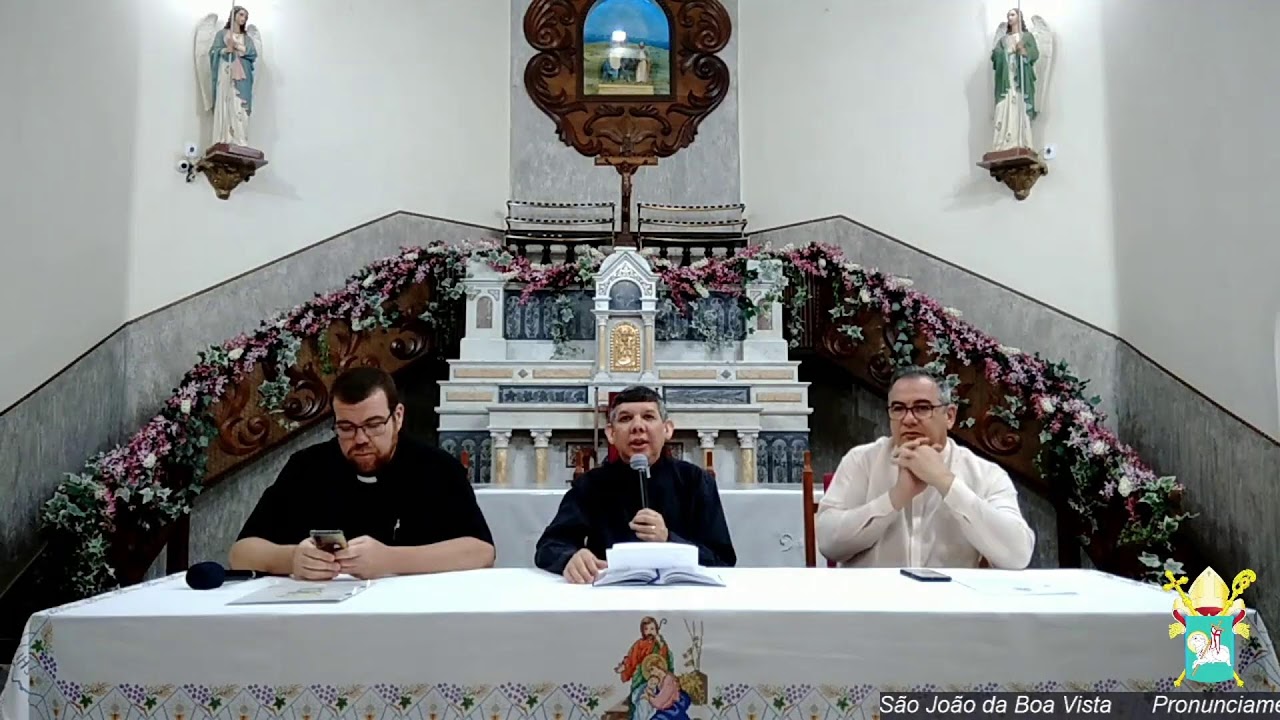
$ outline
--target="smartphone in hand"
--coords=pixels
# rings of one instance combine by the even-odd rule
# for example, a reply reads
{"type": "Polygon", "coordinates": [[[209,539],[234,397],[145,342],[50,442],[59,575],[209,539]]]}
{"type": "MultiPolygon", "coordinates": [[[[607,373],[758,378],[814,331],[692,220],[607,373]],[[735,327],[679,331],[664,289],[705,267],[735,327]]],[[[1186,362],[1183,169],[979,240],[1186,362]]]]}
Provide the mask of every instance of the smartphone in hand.
{"type": "Polygon", "coordinates": [[[310,536],[318,548],[329,553],[333,553],[339,550],[347,548],[347,541],[342,530],[311,530],[310,536]]]}

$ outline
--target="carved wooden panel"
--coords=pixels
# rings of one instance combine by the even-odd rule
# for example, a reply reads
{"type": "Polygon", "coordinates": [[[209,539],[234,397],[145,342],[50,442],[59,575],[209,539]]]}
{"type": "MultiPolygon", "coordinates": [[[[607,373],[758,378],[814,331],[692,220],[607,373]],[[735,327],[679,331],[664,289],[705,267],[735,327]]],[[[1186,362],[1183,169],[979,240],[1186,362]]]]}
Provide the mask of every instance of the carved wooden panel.
{"type": "Polygon", "coordinates": [[[311,338],[303,343],[292,368],[276,368],[260,364],[242,382],[229,386],[224,397],[210,408],[219,434],[209,448],[205,484],[214,485],[225,475],[250,462],[302,429],[313,426],[330,413],[329,385],[342,371],[357,366],[374,366],[394,372],[427,353],[431,346],[432,335],[428,326],[417,318],[426,308],[432,295],[430,287],[421,283],[393,301],[402,320],[391,328],[354,332],[343,322],[327,328],[325,344],[311,338]],[[263,409],[258,387],[266,380],[273,380],[283,371],[290,381],[291,389],[284,401],[279,416],[263,409]],[[322,346],[328,355],[322,357],[322,346]]]}
{"type": "Polygon", "coordinates": [[[531,101],[555,121],[559,139],[589,157],[661,158],[671,155],[693,142],[699,124],[718,107],[728,93],[730,77],[727,65],[716,54],[726,47],[732,30],[728,11],[716,0],[633,0],[638,5],[652,4],[659,25],[664,14],[667,32],[665,66],[658,46],[647,49],[616,34],[612,42],[600,42],[595,34],[583,36],[596,0],[533,0],[523,20],[526,39],[538,52],[526,66],[524,79],[531,101]],[[627,67],[637,53],[654,54],[651,73],[656,76],[640,83],[636,69],[627,67]],[[605,82],[605,74],[622,72],[621,80],[605,82]]]}

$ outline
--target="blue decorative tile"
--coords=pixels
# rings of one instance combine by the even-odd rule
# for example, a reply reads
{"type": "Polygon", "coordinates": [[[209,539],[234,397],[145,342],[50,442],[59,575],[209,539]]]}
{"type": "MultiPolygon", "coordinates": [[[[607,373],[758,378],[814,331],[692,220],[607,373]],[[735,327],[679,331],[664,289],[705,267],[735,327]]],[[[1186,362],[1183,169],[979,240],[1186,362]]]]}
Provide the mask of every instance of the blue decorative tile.
{"type": "Polygon", "coordinates": [[[737,342],[746,338],[746,325],[742,310],[736,297],[712,292],[708,297],[691,302],[682,314],[668,297],[658,300],[655,322],[655,336],[658,341],[706,341],[698,325],[711,326],[717,335],[737,342]]]}
{"type": "Polygon", "coordinates": [[[460,460],[462,451],[467,452],[470,462],[467,471],[469,481],[473,484],[487,484],[491,483],[492,443],[490,434],[486,431],[440,431],[439,436],[439,447],[460,460]]]}
{"type": "Polygon", "coordinates": [[[498,392],[498,399],[501,404],[586,404],[588,400],[588,389],[584,386],[542,386],[536,385],[524,386],[517,385],[513,386],[500,386],[498,392]]]}
{"type": "MultiPolygon", "coordinates": [[[[757,467],[757,482],[773,484],[801,483],[803,479],[804,454],[809,448],[809,432],[763,432],[758,436],[756,457],[757,467]]],[[[815,478],[815,482],[820,482],[820,478],[815,478]]]]}
{"type": "Polygon", "coordinates": [[[739,404],[748,404],[750,400],[750,386],[666,386],[663,394],[666,402],[672,404],[714,404],[718,405],[739,404]]]}
{"type": "Polygon", "coordinates": [[[534,293],[522,304],[519,290],[505,294],[503,332],[507,340],[551,340],[552,317],[556,309],[556,296],[566,293],[571,299],[574,317],[568,328],[568,341],[582,341],[595,339],[595,324],[593,292],[578,289],[555,293],[548,291],[534,293]]]}

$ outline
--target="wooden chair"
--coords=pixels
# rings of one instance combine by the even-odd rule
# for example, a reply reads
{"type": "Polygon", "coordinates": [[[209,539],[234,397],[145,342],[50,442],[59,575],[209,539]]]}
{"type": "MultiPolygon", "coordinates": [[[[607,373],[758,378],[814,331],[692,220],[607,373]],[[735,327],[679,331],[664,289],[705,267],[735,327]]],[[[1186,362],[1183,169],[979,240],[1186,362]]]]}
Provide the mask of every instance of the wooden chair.
{"type": "MultiPolygon", "coordinates": [[[[805,561],[806,567],[817,567],[816,520],[818,504],[814,499],[814,482],[810,451],[806,451],[804,455],[804,462],[802,480],[802,490],[804,514],[804,531],[805,561]]],[[[823,477],[823,487],[824,493],[829,487],[833,477],[834,473],[826,473],[823,477]]],[[[838,564],[827,558],[827,568],[835,568],[838,564]]]]}

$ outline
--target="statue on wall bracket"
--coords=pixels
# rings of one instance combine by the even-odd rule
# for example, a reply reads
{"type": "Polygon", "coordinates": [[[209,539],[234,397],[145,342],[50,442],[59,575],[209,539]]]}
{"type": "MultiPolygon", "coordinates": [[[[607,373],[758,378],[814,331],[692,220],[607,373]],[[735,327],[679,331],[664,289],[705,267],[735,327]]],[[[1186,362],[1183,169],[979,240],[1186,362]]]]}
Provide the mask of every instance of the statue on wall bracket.
{"type": "Polygon", "coordinates": [[[534,104],[554,120],[560,140],[602,166],[614,167],[621,177],[621,246],[632,242],[630,225],[632,177],[638,168],[656,165],[659,159],[673,155],[693,142],[699,125],[727,96],[730,80],[727,64],[715,54],[726,48],[731,32],[730,14],[718,0],[532,0],[524,19],[525,38],[537,52],[525,67],[525,87],[534,104]]]}
{"type": "Polygon", "coordinates": [[[994,74],[994,107],[992,147],[977,165],[988,170],[993,178],[1005,184],[1019,201],[1025,199],[1038,179],[1048,173],[1047,165],[1035,149],[1032,124],[1043,113],[1053,63],[1055,38],[1043,17],[1033,15],[1029,27],[1025,22],[1020,8],[1012,8],[999,26],[992,44],[991,61],[994,74]]]}
{"type": "Polygon", "coordinates": [[[249,13],[245,7],[234,4],[224,23],[217,14],[210,13],[197,25],[194,42],[194,59],[202,109],[212,120],[211,143],[195,164],[194,171],[204,173],[220,199],[227,199],[238,184],[249,180],[259,168],[267,164],[264,153],[249,146],[249,130],[253,109],[258,66],[262,59],[263,49],[261,34],[256,26],[248,23],[249,13]]]}

